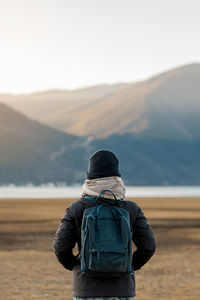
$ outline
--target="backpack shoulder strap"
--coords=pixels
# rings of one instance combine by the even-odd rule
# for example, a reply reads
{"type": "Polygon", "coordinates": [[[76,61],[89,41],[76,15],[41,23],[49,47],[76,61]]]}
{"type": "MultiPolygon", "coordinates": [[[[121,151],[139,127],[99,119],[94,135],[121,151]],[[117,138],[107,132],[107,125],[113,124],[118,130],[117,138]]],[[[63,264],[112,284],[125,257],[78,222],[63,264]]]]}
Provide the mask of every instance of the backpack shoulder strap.
{"type": "Polygon", "coordinates": [[[97,198],[96,197],[96,202],[97,202],[101,195],[106,192],[110,192],[113,196],[115,201],[115,205],[118,206],[117,198],[116,197],[112,191],[110,190],[102,190],[99,194],[97,198]]]}
{"type": "Polygon", "coordinates": [[[93,198],[87,195],[83,198],[85,199],[90,201],[90,202],[95,204],[96,202],[97,201],[93,198]]]}

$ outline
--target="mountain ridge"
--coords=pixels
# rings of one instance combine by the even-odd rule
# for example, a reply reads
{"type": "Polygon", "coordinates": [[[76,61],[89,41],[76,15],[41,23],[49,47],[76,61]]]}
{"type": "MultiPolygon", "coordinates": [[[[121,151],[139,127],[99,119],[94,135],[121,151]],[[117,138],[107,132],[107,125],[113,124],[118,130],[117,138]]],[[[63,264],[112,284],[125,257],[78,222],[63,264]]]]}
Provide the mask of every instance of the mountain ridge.
{"type": "Polygon", "coordinates": [[[91,154],[97,150],[104,148],[115,152],[119,158],[124,182],[129,185],[200,185],[200,158],[199,154],[200,142],[200,65],[194,65],[169,72],[143,82],[134,83],[124,87],[118,86],[115,91],[107,89],[106,94],[104,89],[94,98],[71,99],[67,100],[70,105],[66,107],[66,98],[61,98],[59,104],[55,103],[54,92],[51,99],[45,98],[50,107],[43,106],[44,111],[40,111],[40,105],[41,98],[34,97],[30,100],[41,115],[42,120],[46,119],[58,120],[57,129],[52,127],[37,120],[32,119],[4,104],[0,103],[0,185],[13,183],[19,185],[31,183],[36,185],[49,182],[70,184],[83,183],[86,175],[88,160],[91,154]],[[79,132],[79,136],[67,133],[58,129],[64,129],[74,133],[79,132]],[[56,104],[57,110],[53,109],[56,104]]]}
{"type": "MultiPolygon", "coordinates": [[[[196,132],[193,138],[190,126],[186,125],[191,121],[188,120],[189,114],[192,116],[193,127],[199,127],[198,117],[200,110],[199,100],[200,96],[200,87],[199,83],[200,73],[200,64],[195,63],[193,64],[179,67],[159,74],[142,82],[138,82],[126,85],[107,86],[106,95],[103,86],[88,89],[94,93],[87,97],[87,89],[79,90],[76,93],[84,92],[86,96],[70,97],[58,98],[53,94],[49,98],[45,96],[45,100],[41,98],[37,98],[37,93],[33,96],[23,98],[15,98],[11,102],[7,101],[8,104],[24,113],[29,117],[37,120],[49,126],[73,135],[82,136],[90,136],[96,138],[104,138],[110,135],[120,133],[120,134],[131,133],[144,137],[160,138],[164,136],[168,138],[189,139],[196,138],[200,139],[200,135],[196,132]],[[168,125],[171,123],[175,124],[173,129],[168,125]],[[160,131],[156,128],[155,119],[160,129],[160,131]],[[94,94],[100,88],[101,93],[94,94]]],[[[0,102],[2,96],[0,94],[0,102]]]]}

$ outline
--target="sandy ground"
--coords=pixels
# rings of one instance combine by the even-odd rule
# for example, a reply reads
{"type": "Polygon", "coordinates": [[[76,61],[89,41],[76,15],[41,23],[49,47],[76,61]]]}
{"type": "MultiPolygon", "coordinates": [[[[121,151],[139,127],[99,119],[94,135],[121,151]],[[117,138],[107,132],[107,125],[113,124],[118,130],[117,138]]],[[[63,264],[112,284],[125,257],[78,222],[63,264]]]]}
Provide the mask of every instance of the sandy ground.
{"type": "MultiPolygon", "coordinates": [[[[52,250],[52,243],[55,232],[65,209],[72,200],[59,199],[49,200],[0,200],[0,300],[52,299],[57,300],[72,299],[71,292],[71,273],[59,265],[52,250]]],[[[141,206],[154,230],[157,240],[158,245],[156,253],[149,263],[141,270],[136,272],[136,291],[138,300],[146,300],[150,299],[157,300],[200,300],[200,199],[194,198],[152,198],[134,200],[141,206]]]]}

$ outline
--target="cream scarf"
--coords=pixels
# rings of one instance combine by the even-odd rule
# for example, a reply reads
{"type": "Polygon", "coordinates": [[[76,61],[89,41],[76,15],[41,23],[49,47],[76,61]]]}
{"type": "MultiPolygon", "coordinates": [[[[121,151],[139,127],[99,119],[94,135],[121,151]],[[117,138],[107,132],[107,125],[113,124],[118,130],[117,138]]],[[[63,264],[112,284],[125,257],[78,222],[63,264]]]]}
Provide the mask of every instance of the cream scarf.
{"type": "MultiPolygon", "coordinates": [[[[91,180],[87,179],[84,183],[82,189],[83,194],[86,194],[92,196],[98,196],[101,191],[107,189],[112,191],[118,200],[120,199],[124,199],[125,197],[125,187],[121,178],[117,176],[111,176],[113,177],[108,177],[93,179],[91,180]]],[[[110,199],[114,199],[111,193],[107,192],[106,192],[102,194],[101,197],[110,199]]]]}

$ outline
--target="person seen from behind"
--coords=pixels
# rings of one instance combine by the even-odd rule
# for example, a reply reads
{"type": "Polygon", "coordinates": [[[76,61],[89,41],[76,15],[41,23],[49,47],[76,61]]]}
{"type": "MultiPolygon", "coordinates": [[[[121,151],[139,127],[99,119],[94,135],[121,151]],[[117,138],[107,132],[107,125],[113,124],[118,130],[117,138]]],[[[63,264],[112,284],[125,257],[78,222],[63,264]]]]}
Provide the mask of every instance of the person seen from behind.
{"type": "Polygon", "coordinates": [[[156,248],[156,241],[152,230],[141,208],[135,202],[125,200],[125,187],[123,183],[119,169],[119,162],[116,156],[113,152],[106,150],[99,150],[92,155],[89,161],[87,177],[83,185],[81,198],[71,204],[66,210],[55,236],[54,243],[54,251],[59,262],[67,269],[73,271],[72,282],[73,300],[93,300],[97,299],[118,300],[135,300],[135,281],[134,272],[138,270],[147,263],[154,253],[156,248]],[[120,228],[130,232],[131,245],[131,249],[125,251],[126,263],[128,270],[121,271],[120,264],[123,265],[123,259],[119,251],[111,251],[105,255],[102,247],[107,247],[106,239],[113,240],[113,249],[121,249],[125,232],[120,232],[120,228]],[[96,236],[94,240],[96,250],[89,246],[82,245],[92,236],[94,230],[96,236]],[[89,225],[82,224],[83,218],[88,222],[84,213],[96,224],[92,230],[89,225]],[[104,228],[105,241],[100,241],[98,227],[101,228],[102,223],[104,228]],[[120,214],[122,215],[121,220],[128,220],[127,230],[121,222],[117,229],[120,214]],[[89,227],[89,235],[84,236],[83,226],[89,227]],[[76,244],[78,245],[79,255],[74,256],[73,251],[76,244]],[[110,263],[105,263],[104,258],[110,259],[110,263]],[[136,246],[132,252],[132,244],[136,246]],[[131,250],[131,258],[127,253],[131,250]],[[108,214],[103,217],[103,213],[108,214]],[[110,238],[106,237],[110,233],[110,238]],[[95,267],[95,262],[98,267],[95,267]]]}

